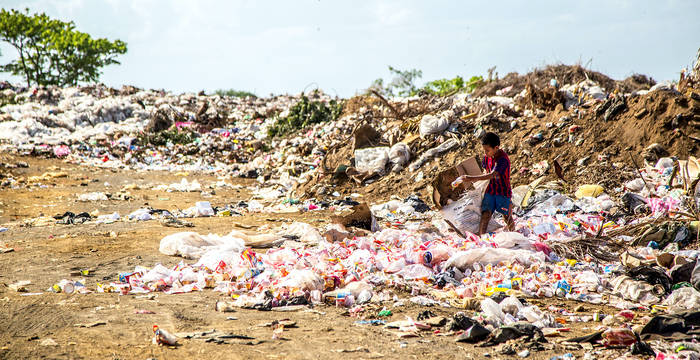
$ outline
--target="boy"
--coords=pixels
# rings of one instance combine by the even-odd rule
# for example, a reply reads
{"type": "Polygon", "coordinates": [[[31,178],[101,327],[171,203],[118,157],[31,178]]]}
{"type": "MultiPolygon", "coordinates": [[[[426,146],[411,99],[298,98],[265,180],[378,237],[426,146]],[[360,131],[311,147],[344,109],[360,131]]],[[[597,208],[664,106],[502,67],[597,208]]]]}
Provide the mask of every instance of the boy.
{"type": "Polygon", "coordinates": [[[514,223],[512,217],[512,206],[511,201],[512,191],[510,181],[510,161],[508,156],[500,147],[500,140],[497,134],[489,132],[482,137],[482,145],[485,155],[482,166],[487,173],[482,175],[474,176],[464,175],[459,178],[465,183],[482,180],[490,180],[484,196],[481,207],[482,212],[480,222],[478,235],[486,233],[490,219],[494,211],[500,212],[504,217],[509,231],[514,231],[514,223]]]}

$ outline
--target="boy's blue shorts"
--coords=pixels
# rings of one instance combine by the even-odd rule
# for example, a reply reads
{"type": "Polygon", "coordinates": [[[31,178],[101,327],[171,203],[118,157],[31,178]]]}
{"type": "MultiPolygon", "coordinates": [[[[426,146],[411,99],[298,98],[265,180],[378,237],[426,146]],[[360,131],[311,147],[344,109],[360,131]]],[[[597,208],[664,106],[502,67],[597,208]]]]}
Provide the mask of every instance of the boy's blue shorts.
{"type": "Polygon", "coordinates": [[[509,210],[511,202],[510,198],[505,196],[486,193],[483,198],[481,208],[482,212],[488,211],[492,213],[497,212],[501,213],[505,216],[509,216],[509,210]]]}

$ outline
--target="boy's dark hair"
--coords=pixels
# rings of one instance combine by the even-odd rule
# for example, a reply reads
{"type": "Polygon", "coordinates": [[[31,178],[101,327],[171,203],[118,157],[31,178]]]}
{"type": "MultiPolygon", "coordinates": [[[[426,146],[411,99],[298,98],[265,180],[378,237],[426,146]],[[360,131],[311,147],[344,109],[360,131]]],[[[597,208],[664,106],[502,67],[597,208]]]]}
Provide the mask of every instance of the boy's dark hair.
{"type": "Polygon", "coordinates": [[[488,132],[482,137],[481,141],[482,145],[487,145],[491,147],[495,147],[500,146],[500,139],[498,135],[492,132],[488,132]]]}

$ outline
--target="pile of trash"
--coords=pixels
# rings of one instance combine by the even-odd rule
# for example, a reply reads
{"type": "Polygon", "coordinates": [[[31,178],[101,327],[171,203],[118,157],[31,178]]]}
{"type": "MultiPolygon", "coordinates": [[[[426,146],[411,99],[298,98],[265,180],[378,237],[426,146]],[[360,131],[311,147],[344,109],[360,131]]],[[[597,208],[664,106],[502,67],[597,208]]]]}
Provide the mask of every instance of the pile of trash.
{"type": "Polygon", "coordinates": [[[360,225],[357,205],[352,215],[340,216],[324,229],[298,222],[276,229],[259,228],[256,233],[234,230],[225,235],[179,232],[162,238],[159,249],[162,254],[193,260],[169,267],[158,264],[152,267],[139,266],[120,274],[117,282],[96,284],[90,291],[81,283],[81,292],[91,291],[136,294],[159,292],[173,294],[210,289],[228,294],[232,299],[216,303],[219,311],[238,307],[265,310],[274,308],[328,304],[346,307],[359,324],[382,324],[401,338],[415,336],[427,330],[451,331],[457,341],[480,343],[485,346],[500,345],[512,339],[525,339],[530,352],[550,336],[565,336],[568,322],[602,322],[594,335],[568,340],[579,344],[592,343],[610,347],[632,345],[632,351],[673,351],[666,342],[647,343],[643,341],[671,335],[679,342],[689,337],[675,334],[657,322],[682,318],[698,316],[683,312],[700,307],[700,250],[696,250],[699,223],[696,208],[700,200],[700,166],[695,158],[679,162],[662,157],[655,166],[642,169],[638,178],[623,185],[627,192],[620,203],[611,199],[599,185],[580,186],[572,198],[549,185],[532,184],[514,189],[516,232],[498,231],[479,236],[447,220],[444,209],[432,209],[417,196],[374,205],[368,210],[369,226],[360,225]],[[424,316],[386,323],[381,316],[407,301],[425,306],[443,306],[475,311],[471,317],[459,312],[449,323],[424,316]],[[527,301],[534,298],[559,298],[619,308],[617,313],[583,315],[554,307],[541,308],[527,301]],[[635,314],[641,309],[654,310],[656,317],[641,319],[635,314]],[[407,300],[393,296],[392,292],[411,291],[407,300]],[[384,309],[375,315],[372,311],[378,306],[384,309]]]}
{"type": "MultiPolygon", "coordinates": [[[[522,337],[530,346],[517,352],[537,351],[548,336],[563,336],[568,322],[601,322],[595,334],[568,342],[628,347],[636,355],[700,350],[689,345],[671,347],[667,340],[688,341],[700,318],[693,310],[700,305],[699,223],[700,191],[699,135],[700,97],[694,87],[659,84],[625,93],[589,78],[568,83],[553,77],[546,83],[507,84],[492,95],[456,94],[448,97],[420,96],[386,99],[378,95],[350,98],[339,118],[312,124],[294,133],[275,137],[267,130],[303,97],[296,96],[250,99],[98,87],[55,89],[5,89],[16,93],[17,104],[1,106],[0,138],[3,150],[62,158],[75,163],[102,167],[213,173],[221,177],[256,178],[248,200],[215,208],[206,200],[184,210],[138,209],[124,218],[117,213],[103,215],[67,212],[53,220],[63,224],[160,219],[176,226],[188,226],[185,217],[242,215],[247,212],[292,212],[328,209],[336,213],[332,223],[321,229],[301,221],[277,228],[261,227],[254,232],[234,230],[225,235],[179,232],[162,238],[159,249],[162,254],[186,258],[177,265],[143,264],[119,274],[119,281],[86,285],[82,280],[70,291],[134,294],[157,292],[173,294],[212,289],[231,297],[216,309],[245,308],[260,309],[327,304],[345,307],[362,324],[383,324],[405,338],[432,329],[450,330],[457,340],[495,346],[522,337]],[[480,174],[480,138],[488,131],[498,131],[512,162],[515,231],[503,231],[503,219],[493,218],[487,234],[477,235],[484,183],[462,190],[448,186],[459,174],[480,174]],[[428,314],[389,323],[382,319],[407,301],[425,306],[445,306],[474,312],[472,317],[460,312],[448,323],[428,314]],[[527,301],[534,298],[559,298],[619,308],[619,312],[584,316],[554,307],[542,308],[527,301]],[[655,317],[639,318],[633,310],[654,310],[655,317]]],[[[156,185],[153,190],[204,192],[200,182],[183,180],[179,183],[156,185]]],[[[98,192],[79,195],[79,201],[106,201],[114,196],[98,192]]],[[[315,91],[313,99],[330,103],[329,96],[315,91]]],[[[69,279],[53,290],[62,292],[69,279]]]]}

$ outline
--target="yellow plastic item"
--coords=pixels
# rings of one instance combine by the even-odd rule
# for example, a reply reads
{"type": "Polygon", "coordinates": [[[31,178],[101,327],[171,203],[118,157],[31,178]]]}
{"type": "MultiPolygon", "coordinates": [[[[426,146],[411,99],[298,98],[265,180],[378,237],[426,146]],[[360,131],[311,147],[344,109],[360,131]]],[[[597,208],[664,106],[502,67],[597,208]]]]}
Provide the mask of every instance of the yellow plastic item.
{"type": "Polygon", "coordinates": [[[583,185],[579,186],[579,187],[575,193],[576,199],[580,199],[584,197],[596,197],[602,194],[604,190],[602,186],[598,185],[586,184],[588,185],[583,185]]]}
{"type": "Polygon", "coordinates": [[[506,295],[511,295],[508,293],[513,291],[511,289],[494,287],[488,287],[483,291],[483,295],[485,296],[489,296],[489,297],[498,292],[506,293],[506,295]]]}

